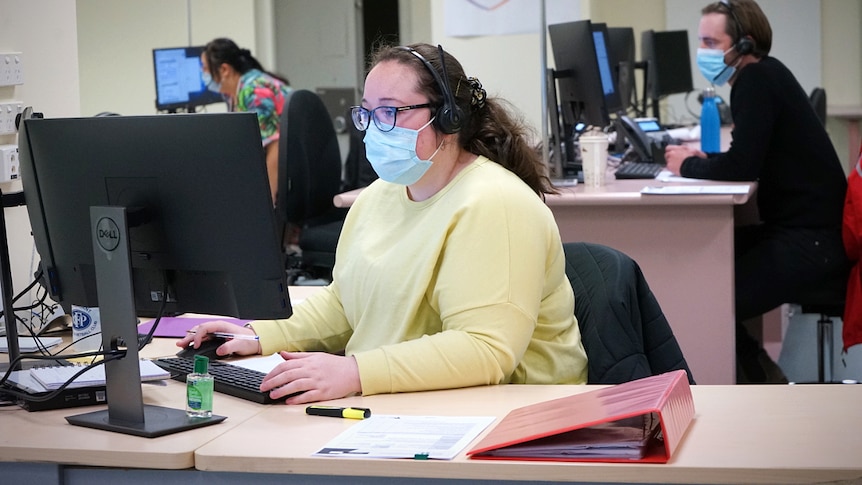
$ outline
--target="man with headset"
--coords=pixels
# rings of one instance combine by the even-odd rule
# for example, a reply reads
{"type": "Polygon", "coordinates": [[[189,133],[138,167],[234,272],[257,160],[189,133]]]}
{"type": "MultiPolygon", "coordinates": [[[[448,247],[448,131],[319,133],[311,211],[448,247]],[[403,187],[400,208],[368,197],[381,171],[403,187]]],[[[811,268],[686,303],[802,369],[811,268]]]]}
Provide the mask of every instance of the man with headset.
{"type": "Polygon", "coordinates": [[[793,75],[780,61],[768,55],[772,45],[772,32],[767,18],[754,0],[723,0],[704,6],[698,32],[700,44],[696,58],[701,72],[714,85],[731,84],[730,105],[734,125],[730,148],[724,153],[707,153],[685,146],[668,146],[665,154],[669,171],[686,177],[718,180],[758,182],[757,203],[761,223],[756,225],[737,227],[735,240],[736,262],[737,382],[786,382],[783,372],[767,355],[760,344],[748,334],[741,322],[760,315],[784,303],[801,302],[809,292],[846,277],[848,265],[841,239],[842,210],[847,184],[838,157],[805,92],[793,75]]]}

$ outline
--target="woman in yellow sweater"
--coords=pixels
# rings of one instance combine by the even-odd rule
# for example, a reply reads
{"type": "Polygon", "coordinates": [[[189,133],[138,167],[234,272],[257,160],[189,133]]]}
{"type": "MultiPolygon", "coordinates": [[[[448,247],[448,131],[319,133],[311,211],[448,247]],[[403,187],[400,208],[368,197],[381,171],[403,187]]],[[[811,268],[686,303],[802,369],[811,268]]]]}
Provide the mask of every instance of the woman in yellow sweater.
{"type": "Polygon", "coordinates": [[[366,79],[362,105],[352,108],[353,122],[365,135],[367,157],[380,178],[363,191],[347,215],[338,246],[332,284],[297,306],[291,319],[253,322],[245,330],[224,322],[208,322],[176,345],[199,345],[209,332],[226,331],[256,333],[260,341],[233,339],[216,349],[219,355],[281,352],[284,359],[264,380],[261,388],[275,399],[303,391],[285,402],[293,404],[338,398],[353,394],[391,393],[507,383],[550,384],[586,383],[587,360],[574,314],[574,294],[565,273],[562,245],[555,220],[543,201],[544,194],[553,191],[537,153],[529,144],[525,127],[511,116],[501,100],[489,99],[478,80],[466,77],[458,61],[440,48],[421,43],[408,47],[386,47],[377,51],[366,79]]]}

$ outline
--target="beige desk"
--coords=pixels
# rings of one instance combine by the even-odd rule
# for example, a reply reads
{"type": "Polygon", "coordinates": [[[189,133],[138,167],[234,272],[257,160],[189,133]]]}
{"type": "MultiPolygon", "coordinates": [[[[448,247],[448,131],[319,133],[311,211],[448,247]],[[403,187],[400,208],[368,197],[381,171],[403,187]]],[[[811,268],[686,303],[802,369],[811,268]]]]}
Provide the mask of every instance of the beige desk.
{"type": "MultiPolygon", "coordinates": [[[[194,451],[220,434],[240,424],[267,407],[222,394],[216,394],[214,401],[214,413],[229,417],[223,423],[167,436],[149,439],[69,425],[64,417],[96,410],[100,406],[92,406],[37,412],[28,412],[16,406],[0,407],[0,462],[48,462],[69,465],[163,469],[186,469],[194,466],[194,451]]],[[[180,409],[185,409],[185,383],[168,380],[143,384],[144,403],[180,409]]],[[[148,358],[172,355],[179,350],[174,344],[176,339],[157,338],[142,351],[141,355],[148,358]]],[[[289,287],[289,293],[294,301],[301,300],[320,288],[314,287],[289,287]]],[[[0,483],[5,483],[0,473],[0,483]]]]}
{"type": "MultiPolygon", "coordinates": [[[[641,196],[640,191],[645,185],[667,185],[654,180],[610,180],[604,188],[588,189],[581,185],[562,189],[560,195],[549,195],[546,200],[556,219],[563,242],[584,241],[604,244],[623,251],[638,262],[672,327],[698,384],[735,384],[734,263],[733,233],[735,209],[747,203],[755,189],[754,184],[743,183],[750,191],[744,195],[663,195],[641,196]]],[[[334,200],[335,206],[344,207],[351,205],[360,191],[354,191],[337,195],[334,200]]],[[[715,184],[730,185],[726,182],[698,181],[698,185],[715,184]]]]}
{"type": "MultiPolygon", "coordinates": [[[[664,465],[490,461],[469,460],[463,453],[451,461],[382,460],[311,457],[313,453],[356,421],[306,416],[304,406],[258,405],[217,393],[214,410],[229,417],[223,424],[153,439],[141,438],[68,425],[63,418],[77,410],[61,410],[30,413],[18,408],[0,408],[0,483],[257,483],[377,483],[388,477],[387,483],[432,483],[432,479],[541,482],[748,483],[853,482],[861,481],[862,419],[857,403],[862,402],[862,385],[755,386],[698,386],[692,387],[697,415],[671,462],[664,465]]],[[[589,386],[528,386],[506,385],[420,393],[351,397],[330,403],[370,407],[375,414],[503,416],[516,407],[589,390],[589,386]]],[[[146,403],[175,407],[184,403],[184,385],[170,380],[162,385],[144,385],[146,403]]],[[[172,340],[162,338],[152,350],[152,354],[173,353],[172,340]]]]}
{"type": "MultiPolygon", "coordinates": [[[[492,461],[470,460],[462,453],[452,461],[377,460],[310,456],[354,423],[350,420],[306,416],[302,406],[273,406],[197,449],[195,456],[196,469],[211,471],[238,471],[250,473],[380,477],[399,477],[415,480],[429,478],[504,481],[695,483],[803,483],[862,479],[862,462],[859,458],[862,447],[862,415],[856,410],[862,396],[862,386],[693,386],[697,415],[675,456],[667,465],[492,461]]],[[[333,403],[369,407],[377,414],[504,416],[512,408],[585,391],[590,387],[568,386],[528,386],[508,385],[432,392],[348,398],[333,403]]]]}
{"type": "MultiPolygon", "coordinates": [[[[28,412],[16,406],[0,408],[0,461],[31,462],[49,462],[73,465],[167,469],[186,469],[194,466],[194,451],[228,429],[236,426],[265,408],[253,403],[220,394],[214,400],[215,413],[228,416],[227,420],[220,424],[152,439],[138,437],[69,425],[64,417],[96,410],[101,406],[92,406],[36,412],[28,412]]],[[[181,409],[185,408],[185,383],[169,380],[143,384],[144,403],[181,409]]],[[[161,356],[175,353],[174,339],[154,339],[154,343],[142,352],[148,356],[161,356]]]]}

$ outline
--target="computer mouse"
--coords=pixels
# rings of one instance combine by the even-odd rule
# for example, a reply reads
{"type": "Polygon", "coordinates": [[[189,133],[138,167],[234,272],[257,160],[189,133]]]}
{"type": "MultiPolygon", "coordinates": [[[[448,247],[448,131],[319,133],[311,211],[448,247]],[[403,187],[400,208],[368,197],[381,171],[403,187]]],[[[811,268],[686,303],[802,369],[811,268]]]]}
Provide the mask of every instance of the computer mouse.
{"type": "Polygon", "coordinates": [[[227,355],[221,356],[216,354],[216,349],[221,345],[227,341],[227,339],[215,337],[208,340],[203,341],[200,346],[196,349],[191,345],[185,348],[176,353],[176,356],[188,359],[194,359],[194,355],[203,355],[212,360],[217,359],[222,359],[229,356],[227,355]]]}

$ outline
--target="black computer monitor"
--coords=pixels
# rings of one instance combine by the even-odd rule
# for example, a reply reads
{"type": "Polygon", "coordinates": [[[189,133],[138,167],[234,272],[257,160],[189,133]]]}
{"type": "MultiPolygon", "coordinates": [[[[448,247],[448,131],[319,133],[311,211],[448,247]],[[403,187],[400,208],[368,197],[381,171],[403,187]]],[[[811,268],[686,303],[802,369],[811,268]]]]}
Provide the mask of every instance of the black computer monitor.
{"type": "Polygon", "coordinates": [[[23,120],[19,134],[20,170],[28,212],[49,295],[68,310],[68,305],[99,306],[102,323],[103,350],[124,352],[126,357],[106,362],[108,418],[104,413],[71,423],[154,437],[201,424],[187,420],[184,410],[167,414],[142,405],[138,359],[136,318],[140,308],[159,309],[167,298],[167,307],[174,312],[194,312],[256,319],[287,318],[292,313],[278,228],[273,210],[256,114],[250,113],[223,113],[23,120]]]}
{"type": "Polygon", "coordinates": [[[555,62],[557,83],[559,94],[558,98],[565,122],[571,125],[582,122],[588,125],[605,126],[610,123],[610,114],[620,107],[620,100],[614,83],[611,63],[608,52],[608,39],[606,24],[594,24],[587,20],[548,25],[555,62]]]}
{"type": "Polygon", "coordinates": [[[153,49],[153,59],[156,94],[156,110],[175,112],[179,110],[194,111],[197,107],[225,101],[221,94],[209,90],[202,80],[202,66],[201,55],[204,49],[203,45],[191,47],[161,48],[153,49]]]}
{"type": "Polygon", "coordinates": [[[577,157],[573,145],[575,127],[579,125],[604,127],[609,125],[611,121],[610,114],[620,109],[621,104],[617,89],[613,79],[613,70],[608,49],[608,34],[606,25],[585,20],[548,25],[556,69],[554,73],[557,82],[558,100],[562,123],[561,133],[567,162],[572,163],[577,157]]]}
{"type": "Polygon", "coordinates": [[[630,27],[608,27],[608,48],[614,80],[617,87],[621,104],[621,110],[625,112],[636,104],[635,76],[634,72],[636,59],[634,29],[630,27]]]}
{"type": "Polygon", "coordinates": [[[649,100],[653,101],[653,116],[659,119],[658,106],[658,100],[671,94],[686,93],[693,90],[692,70],[687,30],[665,31],[646,30],[641,35],[641,51],[642,59],[646,65],[646,76],[644,101],[649,100]]]}

